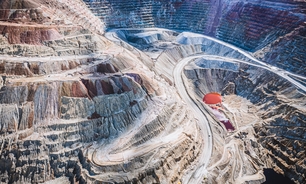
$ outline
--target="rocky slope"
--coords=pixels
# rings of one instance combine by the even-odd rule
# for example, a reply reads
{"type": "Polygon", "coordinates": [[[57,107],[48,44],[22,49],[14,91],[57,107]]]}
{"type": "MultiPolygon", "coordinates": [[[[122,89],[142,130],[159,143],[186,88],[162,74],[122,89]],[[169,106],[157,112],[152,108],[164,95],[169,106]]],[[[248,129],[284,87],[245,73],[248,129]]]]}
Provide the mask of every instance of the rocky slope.
{"type": "Polygon", "coordinates": [[[207,0],[189,1],[176,0],[171,2],[162,0],[154,1],[131,1],[127,2],[122,0],[118,0],[94,1],[86,0],[84,1],[93,12],[105,22],[107,27],[115,28],[130,27],[162,27],[166,28],[191,31],[210,35],[250,51],[254,51],[266,45],[281,36],[292,31],[305,21],[305,2],[291,1],[268,1],[270,0],[252,2],[248,1],[229,1],[225,0],[211,1],[207,0]]]}
{"type": "MultiPolygon", "coordinates": [[[[162,27],[189,30],[210,35],[251,51],[262,49],[255,54],[258,58],[264,59],[274,65],[282,65],[283,57],[289,60],[283,65],[291,71],[303,74],[299,67],[303,58],[303,29],[305,18],[305,3],[301,1],[260,1],[256,2],[242,1],[146,1],[98,0],[91,1],[47,0],[5,0],[0,2],[0,151],[0,182],[5,183],[192,183],[193,179],[206,183],[259,183],[265,180],[261,169],[268,167],[286,175],[297,183],[305,183],[305,109],[306,98],[304,91],[278,75],[263,63],[259,63],[244,52],[236,48],[198,34],[182,33],[163,29],[139,30],[122,30],[105,33],[105,29],[116,27],[162,27]],[[201,163],[209,141],[205,139],[200,121],[179,94],[180,89],[176,89],[174,70],[182,60],[200,55],[209,57],[197,60],[185,68],[183,77],[186,90],[212,128],[213,149],[209,163],[201,163]],[[202,95],[210,91],[218,91],[224,95],[224,111],[233,122],[236,131],[230,132],[214,118],[208,107],[201,103],[202,95]],[[297,46],[290,58],[284,52],[274,58],[275,53],[284,51],[291,52],[289,48],[297,46]]],[[[302,78],[284,73],[287,78],[299,79],[299,84],[304,84],[302,78]]]]}
{"type": "Polygon", "coordinates": [[[305,54],[306,42],[306,27],[305,29],[306,24],[302,25],[291,32],[279,38],[275,41],[268,45],[262,49],[254,53],[256,57],[266,61],[270,64],[284,69],[301,75],[306,76],[305,67],[305,62],[306,58],[305,54]]]}
{"type": "MultiPolygon", "coordinates": [[[[159,53],[157,58],[153,53],[149,56],[156,60],[154,70],[165,75],[161,75],[171,85],[173,66],[183,58],[190,56],[199,58],[186,67],[184,72],[186,76],[185,85],[189,86],[189,93],[197,101],[201,101],[204,94],[215,90],[223,94],[226,113],[234,124],[236,131],[228,133],[224,126],[214,119],[207,106],[202,105],[202,110],[206,111],[213,132],[214,146],[207,177],[204,181],[211,183],[240,183],[250,181],[254,183],[260,183],[264,181],[263,168],[273,168],[278,172],[287,176],[297,183],[302,183],[306,180],[303,176],[304,159],[303,158],[304,150],[301,146],[305,143],[303,129],[305,122],[304,118],[305,110],[305,95],[303,91],[270,70],[263,64],[249,58],[242,52],[197,34],[183,33],[171,38],[179,43],[170,44],[170,40],[166,41],[168,30],[159,30],[160,38],[144,47],[137,47],[146,52],[150,51],[159,53]],[[190,48],[201,48],[202,51],[198,51],[188,54],[190,48]],[[298,154],[285,154],[284,145],[288,145],[289,152],[298,154]],[[166,42],[162,48],[159,43],[166,42]],[[174,52],[179,47],[179,54],[174,52]],[[203,53],[204,56],[195,56],[203,53]],[[176,46],[180,43],[185,45],[176,46]]],[[[135,40],[141,39],[146,35],[146,39],[151,40],[156,37],[150,33],[156,33],[158,29],[148,29],[148,34],[139,35],[139,29],[117,32],[123,40],[128,41],[127,37],[134,37],[127,43],[138,46],[135,40]]]]}
{"type": "Polygon", "coordinates": [[[104,24],[86,8],[82,1],[1,1],[1,26],[0,101],[0,134],[1,138],[0,181],[4,183],[69,183],[124,182],[149,183],[178,183],[188,167],[198,159],[203,139],[198,135],[193,135],[190,129],[197,130],[195,120],[182,103],[172,94],[175,89],[147,68],[146,64],[154,63],[150,58],[140,56],[108,41],[101,35],[104,31],[104,24]],[[115,160],[105,160],[106,155],[115,160]],[[135,150],[135,154],[129,154],[129,150],[135,150]],[[126,172],[126,178],[121,174],[126,172]],[[121,155],[128,157],[122,159],[121,155]]]}
{"type": "MultiPolygon", "coordinates": [[[[235,139],[226,138],[232,141],[236,139],[244,143],[235,143],[243,148],[239,148],[245,151],[239,155],[245,154],[249,155],[243,162],[243,167],[254,166],[253,174],[259,171],[261,166],[272,167],[279,172],[293,179],[297,183],[301,183],[305,182],[305,177],[303,176],[305,163],[305,151],[303,147],[305,143],[305,136],[304,132],[305,120],[304,116],[305,112],[305,94],[297,89],[289,83],[270,72],[254,67],[240,64],[239,70],[235,71],[225,68],[215,69],[211,69],[207,67],[193,69],[189,67],[185,72],[186,76],[199,99],[206,93],[213,91],[218,91],[225,95],[225,102],[226,106],[234,115],[238,130],[236,133],[227,136],[235,139]],[[234,96],[234,94],[247,100],[244,101],[234,96]],[[255,161],[260,163],[254,164],[250,164],[255,161]],[[246,116],[255,116],[249,118],[246,116]],[[245,163],[252,162],[249,164],[245,163]]],[[[227,181],[227,177],[220,174],[228,169],[234,172],[239,172],[239,167],[230,168],[234,165],[229,161],[227,165],[223,165],[224,169],[214,168],[213,173],[219,173],[212,176],[212,181],[217,181],[222,178],[227,181]]],[[[224,146],[228,149],[232,149],[229,143],[226,142],[224,146]]],[[[234,157],[235,153],[230,156],[234,157]]],[[[231,161],[236,159],[231,158],[231,161]]]]}
{"type": "Polygon", "coordinates": [[[270,64],[305,76],[303,62],[305,59],[304,49],[305,37],[304,32],[306,17],[306,5],[304,1],[295,1],[281,0],[273,1],[269,0],[259,1],[231,1],[223,0],[211,1],[207,0],[191,1],[165,1],[161,0],[155,1],[137,1],[107,0],[103,1],[99,0],[92,1],[88,0],[83,0],[86,4],[96,16],[105,22],[105,26],[109,28],[132,28],[159,27],[178,30],[185,30],[199,33],[209,35],[249,51],[256,52],[255,56],[270,64]]]}

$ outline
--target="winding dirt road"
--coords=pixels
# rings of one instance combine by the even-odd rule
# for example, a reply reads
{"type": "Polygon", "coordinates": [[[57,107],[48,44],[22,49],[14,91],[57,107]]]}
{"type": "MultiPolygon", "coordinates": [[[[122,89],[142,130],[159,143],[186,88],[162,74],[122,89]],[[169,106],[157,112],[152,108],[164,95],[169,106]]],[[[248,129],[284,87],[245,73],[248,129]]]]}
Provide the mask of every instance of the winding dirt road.
{"type": "Polygon", "coordinates": [[[197,168],[191,176],[187,176],[187,177],[183,179],[183,183],[188,183],[193,184],[200,183],[204,176],[205,175],[207,166],[208,166],[212,151],[212,133],[210,128],[209,123],[204,114],[199,108],[196,103],[198,102],[192,100],[192,99],[189,95],[184,84],[182,76],[182,72],[185,65],[189,63],[192,59],[198,58],[200,56],[194,56],[192,57],[188,57],[182,60],[178,63],[177,64],[173,72],[174,79],[175,83],[175,85],[181,97],[194,113],[195,117],[199,120],[198,124],[200,128],[201,133],[204,140],[204,151],[202,152],[201,153],[197,168]]]}

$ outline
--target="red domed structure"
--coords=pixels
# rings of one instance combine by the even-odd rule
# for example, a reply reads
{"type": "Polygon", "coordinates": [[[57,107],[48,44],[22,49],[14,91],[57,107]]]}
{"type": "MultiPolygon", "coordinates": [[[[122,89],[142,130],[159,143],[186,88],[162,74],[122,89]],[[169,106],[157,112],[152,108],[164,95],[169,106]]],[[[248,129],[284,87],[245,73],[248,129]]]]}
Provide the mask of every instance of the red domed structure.
{"type": "Polygon", "coordinates": [[[207,104],[217,104],[222,103],[222,97],[219,93],[213,92],[211,93],[206,94],[203,98],[203,102],[207,104]]]}

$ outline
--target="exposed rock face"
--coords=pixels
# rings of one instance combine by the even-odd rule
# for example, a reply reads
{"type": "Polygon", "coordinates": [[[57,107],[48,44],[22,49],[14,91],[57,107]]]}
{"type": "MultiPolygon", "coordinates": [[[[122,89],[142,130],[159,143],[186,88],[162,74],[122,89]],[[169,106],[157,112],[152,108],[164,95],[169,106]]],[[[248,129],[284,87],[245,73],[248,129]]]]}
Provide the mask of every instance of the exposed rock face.
{"type": "Polygon", "coordinates": [[[262,60],[273,65],[305,76],[304,69],[305,52],[304,51],[305,46],[304,25],[306,20],[305,9],[306,5],[304,1],[295,1],[281,0],[273,1],[269,0],[252,2],[248,1],[229,1],[225,0],[211,1],[207,0],[191,1],[166,1],[162,0],[154,1],[127,1],[117,0],[95,1],[83,0],[93,12],[105,22],[107,27],[112,28],[128,28],[159,27],[196,32],[209,35],[252,52],[258,51],[255,56],[262,60]],[[261,51],[257,50],[264,49],[261,51]]]}
{"type": "MultiPolygon", "coordinates": [[[[300,124],[305,124],[303,116],[305,109],[300,107],[305,106],[305,96],[301,90],[272,72],[261,68],[265,65],[250,58],[244,53],[234,48],[200,35],[188,33],[172,34],[177,36],[171,37],[183,46],[173,47],[166,43],[163,48],[157,43],[166,41],[167,30],[159,32],[161,39],[152,43],[146,42],[144,47],[139,46],[138,40],[145,38],[152,41],[155,37],[152,33],[157,31],[150,28],[148,34],[139,35],[138,30],[126,30],[117,32],[122,39],[146,52],[155,51],[159,53],[158,57],[150,54],[151,58],[156,58],[154,68],[170,85],[173,75],[173,69],[177,61],[194,54],[203,53],[215,59],[205,59],[205,56],[195,61],[194,63],[187,67],[185,73],[188,79],[192,79],[190,89],[189,94],[197,94],[197,100],[201,101],[204,94],[213,91],[222,92],[223,95],[227,95],[224,103],[227,103],[227,113],[232,117],[231,121],[236,122],[235,126],[238,130],[233,133],[227,133],[225,127],[212,118],[210,123],[214,133],[214,149],[210,168],[209,166],[207,182],[212,183],[222,183],[226,182],[235,183],[240,183],[252,178],[253,183],[260,183],[264,181],[264,177],[262,171],[263,167],[273,167],[276,171],[284,174],[293,179],[297,183],[303,183],[305,180],[297,170],[295,163],[303,159],[299,157],[293,162],[288,160],[291,156],[284,154],[280,159],[279,154],[275,155],[273,154],[280,152],[282,145],[275,144],[275,140],[281,140],[290,144],[291,140],[286,136],[289,132],[284,132],[275,136],[272,129],[276,129],[273,122],[277,119],[282,120],[286,119],[288,114],[295,114],[294,118],[288,121],[293,122],[288,124],[284,122],[281,126],[288,127],[292,127],[288,129],[300,132],[300,124]],[[201,51],[189,52],[189,48],[201,48],[201,51]],[[164,63],[162,67],[158,67],[160,63],[164,63]],[[273,142],[274,147],[268,146],[273,142]],[[206,69],[192,69],[201,67],[206,69]],[[290,126],[295,123],[298,126],[290,126]],[[242,64],[247,62],[251,65],[242,64]],[[266,137],[270,137],[268,142],[266,137]],[[286,104],[290,101],[290,105],[286,104]],[[279,163],[274,166],[274,163],[279,163]],[[269,151],[273,149],[272,153],[269,151]],[[134,38],[129,40],[130,37],[134,38]]],[[[305,134],[301,133],[293,137],[300,140],[305,134]]],[[[208,107],[203,106],[204,110],[209,111],[208,107]]],[[[289,149],[296,149],[301,152],[294,146],[289,149]]],[[[298,143],[299,146],[304,143],[298,143]]],[[[298,170],[304,170],[300,168],[298,170]]]]}
{"type": "Polygon", "coordinates": [[[0,33],[3,35],[8,35],[8,42],[11,44],[25,44],[38,45],[42,44],[39,42],[43,41],[52,40],[60,38],[61,36],[55,29],[49,28],[27,27],[22,28],[21,29],[19,25],[16,25],[12,26],[1,26],[0,28],[1,32],[0,33]]]}
{"type": "MultiPolygon", "coordinates": [[[[157,1],[87,0],[60,0],[2,0],[0,4],[0,93],[0,182],[7,183],[191,183],[262,183],[265,179],[261,171],[265,167],[273,167],[277,172],[285,174],[297,183],[305,183],[305,115],[306,97],[302,90],[274,73],[264,70],[265,64],[260,64],[240,50],[199,34],[183,33],[163,29],[139,30],[121,30],[105,33],[105,28],[132,27],[163,27],[205,33],[250,51],[260,50],[254,55],[272,64],[283,65],[293,72],[304,74],[299,67],[303,61],[304,36],[305,2],[284,0],[247,2],[218,0],[214,1],[157,1]],[[214,117],[207,106],[202,103],[197,103],[213,134],[204,136],[200,120],[182,99],[177,87],[175,71],[180,62],[189,57],[197,57],[201,54],[211,58],[198,59],[185,68],[183,77],[185,87],[193,101],[201,101],[203,94],[212,91],[220,91],[224,96],[225,111],[237,131],[230,132],[214,117]],[[213,139],[213,154],[207,164],[203,160],[211,139],[213,139]],[[284,54],[292,51],[292,59],[284,54]],[[110,42],[104,35],[117,44],[110,42]],[[284,52],[276,57],[277,52],[284,52]]],[[[303,83],[301,77],[290,75],[297,78],[303,83]]]]}
{"type": "MultiPolygon", "coordinates": [[[[4,167],[1,171],[1,181],[10,183],[19,181],[26,182],[42,182],[59,177],[64,176],[84,182],[91,182],[91,177],[81,174],[85,170],[91,171],[95,166],[90,166],[84,159],[84,148],[91,149],[92,141],[107,142],[117,137],[129,128],[133,127],[140,114],[148,108],[147,94],[144,90],[146,85],[135,74],[129,73],[133,78],[126,76],[118,76],[106,77],[92,76],[82,77],[82,81],[69,78],[50,81],[24,82],[20,79],[9,79],[11,82],[2,87],[1,96],[1,120],[2,152],[1,162],[4,167]],[[35,167],[30,166],[35,162],[35,167]]],[[[127,148],[139,145],[157,135],[164,130],[164,126],[171,126],[171,124],[165,125],[173,112],[168,110],[165,115],[158,116],[156,120],[143,129],[133,139],[134,143],[127,148]],[[157,126],[161,128],[159,132],[157,126]]],[[[148,170],[145,166],[142,171],[145,175],[135,176],[135,180],[141,180],[145,183],[150,180],[150,175],[163,167],[165,160],[160,164],[154,165],[154,170],[148,170]]],[[[180,142],[173,151],[180,153],[184,146],[189,149],[195,142],[189,141],[185,142],[180,142]]],[[[196,158],[196,154],[182,160],[182,162],[191,162],[196,158]]],[[[137,160],[131,160],[131,172],[136,166],[137,160]]],[[[109,170],[113,166],[103,166],[109,170]]],[[[157,179],[163,176],[164,170],[157,179]]],[[[145,160],[151,157],[149,153],[145,160]]],[[[159,155],[154,159],[159,160],[159,155]]],[[[118,171],[115,166],[114,171],[118,171]]]]}
{"type": "Polygon", "coordinates": [[[183,30],[189,30],[195,32],[204,33],[233,44],[247,50],[254,51],[263,47],[280,36],[290,32],[295,28],[302,24],[305,20],[305,2],[280,1],[263,1],[253,2],[220,0],[216,1],[203,0],[197,1],[166,1],[162,0],[154,1],[131,1],[127,2],[122,0],[93,1],[85,0],[86,3],[94,13],[106,22],[106,26],[114,28],[131,27],[160,27],[183,30]]]}
{"type": "Polygon", "coordinates": [[[1,9],[1,20],[12,22],[21,23],[31,23],[35,26],[35,23],[48,25],[49,24],[67,24],[81,25],[90,30],[94,32],[103,33],[102,29],[104,26],[102,22],[89,11],[82,6],[84,6],[83,2],[78,0],[73,2],[69,1],[61,1],[43,0],[45,1],[31,0],[26,1],[20,0],[13,1],[7,0],[3,0],[0,5],[1,9]],[[62,18],[64,14],[66,17],[62,18]]]}
{"type": "MultiPolygon", "coordinates": [[[[303,145],[305,145],[305,136],[304,132],[305,120],[304,116],[305,112],[305,95],[297,89],[291,84],[270,72],[250,66],[240,64],[240,70],[235,72],[226,69],[211,69],[206,67],[202,69],[186,70],[185,73],[188,79],[192,80],[193,85],[198,98],[202,98],[203,94],[213,91],[220,91],[225,95],[230,95],[235,94],[249,100],[254,107],[256,116],[260,117],[255,123],[253,128],[243,125],[239,128],[247,128],[254,132],[258,141],[253,142],[255,138],[248,140],[248,136],[244,138],[246,142],[243,144],[248,144],[257,145],[258,150],[251,147],[247,147],[248,153],[257,151],[256,155],[261,155],[267,163],[264,164],[271,165],[276,170],[284,174],[290,178],[294,178],[295,183],[304,183],[306,180],[302,173],[304,172],[305,152],[303,145]],[[272,160],[267,159],[265,154],[272,158],[272,160]],[[262,145],[265,149],[261,148],[262,145]]],[[[237,99],[233,102],[223,102],[231,104],[227,108],[233,108],[236,104],[240,104],[237,99]]],[[[253,119],[248,123],[252,124],[253,119]]],[[[225,168],[230,169],[228,165],[225,168]]],[[[253,133],[245,133],[251,135],[253,133]]]]}
{"type": "Polygon", "coordinates": [[[103,33],[103,23],[88,10],[81,1],[32,1],[1,1],[1,7],[0,40],[1,44],[0,79],[0,143],[1,147],[0,172],[0,181],[6,183],[78,182],[83,183],[107,182],[168,183],[174,183],[179,182],[186,169],[195,162],[202,146],[202,138],[185,130],[182,126],[197,128],[192,116],[188,115],[188,110],[171,95],[173,89],[163,90],[170,86],[153,75],[143,63],[153,63],[151,59],[146,56],[145,61],[141,61],[143,54],[139,58],[134,53],[112,44],[99,34],[103,33]],[[136,155],[127,154],[128,159],[104,161],[105,156],[114,157],[118,154],[125,154],[128,149],[135,149],[136,155]],[[128,178],[123,179],[119,176],[123,172],[127,173],[128,178]],[[110,173],[113,177],[108,177],[104,173],[110,173]],[[130,132],[129,138],[124,136],[130,132]],[[183,111],[178,114],[178,110],[183,111]]]}
{"type": "Polygon", "coordinates": [[[84,5],[82,1],[76,1],[72,2],[68,1],[57,2],[51,1],[40,1],[30,0],[28,1],[2,1],[0,5],[1,9],[0,38],[1,47],[0,48],[0,53],[6,55],[41,56],[86,55],[96,51],[100,41],[95,40],[93,33],[102,34],[103,23],[87,9],[82,8],[84,5]],[[64,14],[66,18],[62,18],[64,14]],[[63,41],[63,39],[67,39],[67,41],[63,41]]]}
{"type": "MultiPolygon", "coordinates": [[[[3,37],[3,43],[9,43],[7,44],[1,45],[1,54],[6,55],[18,55],[30,57],[36,56],[66,56],[85,55],[92,54],[98,50],[98,48],[104,45],[103,39],[97,37],[85,30],[78,28],[76,30],[72,30],[68,28],[59,35],[56,31],[57,36],[55,37],[48,35],[45,37],[39,35],[45,31],[40,31],[38,27],[38,31],[34,30],[35,34],[30,33],[29,35],[27,31],[21,33],[17,32],[16,34],[21,36],[15,38],[7,39],[3,37]],[[69,31],[71,33],[65,36],[65,31],[69,31]],[[23,38],[22,35],[26,33],[27,37],[23,38]],[[19,45],[21,44],[33,44],[31,45],[19,45]],[[30,36],[34,34],[36,36],[30,36]]],[[[51,33],[52,35],[52,31],[46,30],[48,34],[51,33]]],[[[15,34],[10,32],[9,36],[10,35],[15,34]]],[[[23,30],[18,28],[18,32],[19,31],[23,30]]]]}
{"type": "Polygon", "coordinates": [[[305,54],[306,32],[305,24],[297,28],[291,32],[279,38],[275,41],[264,48],[255,52],[255,56],[261,59],[266,61],[272,65],[285,69],[285,70],[300,74],[301,75],[306,76],[305,68],[305,64],[306,56],[305,54]]]}

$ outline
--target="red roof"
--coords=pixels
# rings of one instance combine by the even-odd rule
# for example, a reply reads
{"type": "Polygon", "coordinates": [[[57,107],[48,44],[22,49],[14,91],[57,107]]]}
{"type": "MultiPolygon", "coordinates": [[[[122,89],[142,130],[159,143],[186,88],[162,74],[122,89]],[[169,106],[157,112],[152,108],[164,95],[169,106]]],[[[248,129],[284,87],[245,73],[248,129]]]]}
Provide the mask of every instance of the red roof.
{"type": "Polygon", "coordinates": [[[222,97],[219,93],[211,92],[213,93],[209,93],[204,96],[203,101],[204,103],[209,104],[217,104],[222,102],[222,97]]]}

